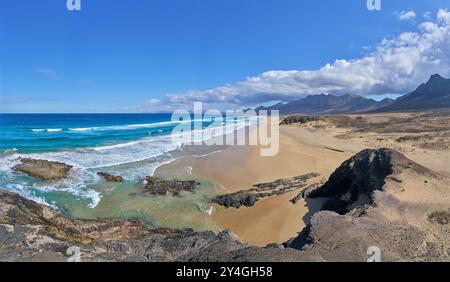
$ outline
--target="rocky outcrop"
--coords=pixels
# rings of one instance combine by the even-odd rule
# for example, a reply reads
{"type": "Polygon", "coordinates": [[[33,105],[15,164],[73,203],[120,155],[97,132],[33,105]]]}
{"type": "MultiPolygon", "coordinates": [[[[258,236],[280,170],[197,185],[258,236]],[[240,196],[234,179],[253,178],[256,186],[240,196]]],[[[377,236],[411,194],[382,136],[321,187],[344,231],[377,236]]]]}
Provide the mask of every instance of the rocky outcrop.
{"type": "Polygon", "coordinates": [[[288,179],[281,179],[271,182],[257,184],[249,189],[230,194],[219,195],[211,201],[227,208],[239,208],[242,206],[250,207],[256,204],[257,201],[263,198],[275,196],[287,193],[296,190],[307,188],[307,180],[321,176],[317,173],[311,173],[298,176],[288,179]]]}
{"type": "Polygon", "coordinates": [[[0,261],[124,261],[147,262],[182,261],[182,262],[197,261],[297,261],[301,259],[297,250],[270,249],[247,246],[239,243],[231,232],[225,231],[217,235],[212,232],[196,232],[188,230],[148,229],[138,221],[114,220],[79,220],[70,218],[60,214],[49,207],[39,204],[13,193],[0,190],[0,261]]]}
{"type": "Polygon", "coordinates": [[[164,180],[153,177],[146,177],[144,182],[143,193],[148,194],[154,195],[158,195],[162,196],[167,194],[178,195],[183,191],[190,192],[194,192],[197,188],[201,184],[193,180],[186,180],[182,181],[178,180],[164,180]]]}
{"type": "Polygon", "coordinates": [[[43,180],[60,180],[68,177],[68,175],[72,168],[72,166],[63,163],[44,160],[37,160],[29,158],[19,158],[21,163],[13,167],[12,169],[17,172],[21,172],[33,177],[43,180]]]}
{"type": "Polygon", "coordinates": [[[335,211],[340,214],[344,214],[354,208],[353,204],[356,203],[360,206],[373,203],[373,192],[382,189],[388,177],[392,179],[405,169],[411,169],[423,175],[434,177],[434,173],[430,170],[408,159],[399,152],[389,149],[377,149],[379,150],[367,149],[362,151],[343,163],[330,177],[326,183],[318,188],[309,192],[308,197],[313,198],[323,197],[330,198],[321,209],[335,211]]]}
{"type": "Polygon", "coordinates": [[[294,116],[289,116],[284,119],[280,124],[281,125],[287,125],[299,123],[299,124],[303,124],[308,122],[319,121],[321,117],[317,116],[304,116],[292,115],[294,116]]]}
{"type": "Polygon", "coordinates": [[[254,205],[258,200],[258,198],[253,194],[248,193],[244,192],[237,192],[237,193],[222,195],[217,196],[216,198],[211,201],[214,203],[216,203],[227,208],[233,207],[234,208],[239,208],[242,206],[250,207],[254,205]]]}
{"type": "Polygon", "coordinates": [[[441,211],[428,213],[450,202],[450,192],[447,188],[450,181],[430,170],[410,160],[400,153],[389,149],[376,150],[368,149],[357,154],[342,164],[330,177],[326,183],[318,188],[304,193],[307,202],[310,197],[328,197],[320,212],[314,214],[306,228],[295,238],[285,243],[285,247],[298,249],[305,255],[324,261],[364,261],[370,258],[385,261],[450,261],[450,239],[448,235],[450,229],[446,223],[447,213],[441,211]]]}
{"type": "Polygon", "coordinates": [[[99,172],[96,174],[102,177],[106,180],[112,182],[117,182],[117,183],[125,181],[123,180],[125,179],[121,176],[116,176],[109,174],[105,172],[99,172]]]}
{"type": "MultiPolygon", "coordinates": [[[[308,225],[298,236],[282,245],[272,244],[264,248],[245,245],[239,242],[231,232],[227,231],[218,234],[188,230],[147,229],[140,221],[115,220],[80,220],[65,216],[46,206],[39,204],[13,193],[0,190],[0,261],[130,261],[153,262],[168,261],[201,262],[334,261],[366,261],[370,259],[385,261],[450,261],[450,233],[448,205],[450,201],[449,180],[411,161],[399,153],[386,149],[363,151],[342,164],[323,186],[304,193],[308,203],[308,195],[336,197],[354,193],[356,201],[338,205],[340,213],[324,210],[313,215],[308,225]],[[421,181],[417,187],[403,185],[408,181],[417,182],[421,181]],[[403,193],[408,194],[402,200],[403,193]]],[[[270,194],[275,184],[264,183],[251,189],[270,194]]],[[[278,184],[289,183],[281,179],[278,184]]],[[[307,179],[302,175],[296,180],[307,179]]]]}

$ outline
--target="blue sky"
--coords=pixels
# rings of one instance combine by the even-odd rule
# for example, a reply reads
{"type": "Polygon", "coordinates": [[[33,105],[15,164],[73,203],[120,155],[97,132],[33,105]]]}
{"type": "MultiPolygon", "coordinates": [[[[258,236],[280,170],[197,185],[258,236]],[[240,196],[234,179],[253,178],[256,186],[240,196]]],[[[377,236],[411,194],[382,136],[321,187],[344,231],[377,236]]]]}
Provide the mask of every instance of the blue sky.
{"type": "MultiPolygon", "coordinates": [[[[208,103],[244,106],[285,98],[289,100],[321,90],[332,92],[356,92],[366,90],[354,85],[338,88],[319,88],[311,86],[323,81],[323,76],[313,82],[307,73],[294,74],[308,80],[308,89],[300,91],[286,90],[286,85],[264,89],[247,82],[249,77],[271,82],[287,73],[269,74],[270,80],[263,73],[273,71],[316,71],[338,59],[350,60],[364,57],[373,52],[384,38],[392,38],[408,31],[416,32],[423,21],[435,22],[438,9],[450,8],[450,0],[382,0],[382,10],[374,12],[367,11],[366,0],[326,1],[264,0],[81,0],[82,11],[70,11],[66,10],[66,0],[2,1],[0,15],[1,92],[0,112],[103,112],[152,111],[162,109],[165,104],[172,103],[178,106],[192,101],[212,98],[208,103]],[[415,17],[409,17],[405,12],[414,12],[415,17]]],[[[409,75],[409,80],[393,88],[386,87],[378,81],[367,92],[368,96],[391,94],[407,90],[430,74],[425,72],[419,75],[409,75]]],[[[429,71],[444,69],[448,65],[439,65],[429,71]]]]}

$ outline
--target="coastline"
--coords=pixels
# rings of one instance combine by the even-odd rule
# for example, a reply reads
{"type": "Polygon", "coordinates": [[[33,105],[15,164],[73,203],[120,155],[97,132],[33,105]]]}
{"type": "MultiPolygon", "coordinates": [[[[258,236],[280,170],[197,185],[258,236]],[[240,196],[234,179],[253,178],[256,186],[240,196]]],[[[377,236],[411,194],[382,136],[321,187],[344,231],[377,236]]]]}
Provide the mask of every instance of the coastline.
{"type": "MultiPolygon", "coordinates": [[[[174,172],[181,172],[190,169],[194,178],[204,179],[213,183],[218,194],[226,194],[248,189],[259,183],[268,182],[314,172],[320,173],[320,177],[310,180],[308,184],[312,184],[328,178],[340,163],[356,152],[359,148],[342,147],[346,152],[337,152],[320,145],[309,143],[308,140],[317,138],[317,133],[307,131],[303,132],[287,127],[280,127],[280,150],[277,156],[271,157],[260,157],[260,146],[230,146],[216,153],[194,158],[181,158],[171,163],[159,167],[156,171],[156,175],[173,176],[174,172]]],[[[297,235],[309,221],[309,215],[320,208],[321,200],[316,200],[306,203],[302,198],[297,204],[293,204],[289,201],[299,193],[294,191],[285,194],[266,198],[256,203],[253,207],[229,208],[225,208],[216,204],[210,204],[214,209],[211,217],[220,230],[230,229],[237,236],[241,242],[259,246],[264,246],[271,243],[282,243],[297,235]]],[[[324,134],[324,138],[333,138],[324,134]]]]}
{"type": "MultiPolygon", "coordinates": [[[[444,175],[450,175],[450,169],[442,165],[449,162],[449,156],[444,154],[440,151],[416,148],[413,144],[395,142],[396,138],[405,135],[401,133],[369,133],[355,134],[349,127],[342,128],[325,123],[318,122],[304,126],[292,125],[280,127],[280,149],[279,154],[273,157],[260,157],[260,146],[234,146],[223,148],[216,153],[194,158],[181,158],[169,164],[163,165],[156,170],[156,174],[167,175],[175,171],[184,171],[188,168],[194,178],[206,180],[214,184],[217,194],[228,194],[252,188],[253,185],[292,177],[313,172],[320,173],[320,177],[310,180],[310,184],[317,183],[328,178],[342,162],[366,148],[395,148],[417,163],[431,168],[444,175]]],[[[293,191],[286,194],[264,198],[251,207],[231,208],[225,208],[216,204],[211,204],[214,210],[211,216],[219,231],[229,229],[238,237],[241,242],[259,246],[265,246],[271,243],[282,243],[296,236],[308,223],[311,214],[319,210],[321,203],[320,199],[306,203],[303,198],[294,205],[290,201],[297,193],[293,191]]],[[[383,118],[376,115],[366,116],[376,121],[383,118]]]]}

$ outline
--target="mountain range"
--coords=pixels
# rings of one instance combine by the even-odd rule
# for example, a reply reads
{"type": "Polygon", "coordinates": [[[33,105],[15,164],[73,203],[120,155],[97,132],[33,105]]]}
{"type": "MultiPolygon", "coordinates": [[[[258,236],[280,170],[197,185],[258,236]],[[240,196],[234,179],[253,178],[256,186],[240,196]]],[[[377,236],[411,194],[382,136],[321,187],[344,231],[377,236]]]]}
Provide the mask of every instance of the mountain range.
{"type": "Polygon", "coordinates": [[[388,98],[378,101],[360,96],[347,94],[339,96],[330,94],[310,95],[298,100],[293,101],[286,103],[281,103],[268,107],[259,107],[255,110],[279,110],[281,114],[342,114],[372,112],[387,112],[415,110],[422,110],[444,108],[450,108],[450,79],[446,79],[436,74],[431,76],[428,82],[420,85],[416,90],[397,99],[393,100],[388,98]]]}
{"type": "Polygon", "coordinates": [[[389,105],[376,109],[375,112],[392,112],[399,111],[439,109],[446,108],[450,108],[450,79],[446,79],[439,75],[437,74],[431,76],[428,82],[421,84],[416,90],[397,99],[389,105]]]}

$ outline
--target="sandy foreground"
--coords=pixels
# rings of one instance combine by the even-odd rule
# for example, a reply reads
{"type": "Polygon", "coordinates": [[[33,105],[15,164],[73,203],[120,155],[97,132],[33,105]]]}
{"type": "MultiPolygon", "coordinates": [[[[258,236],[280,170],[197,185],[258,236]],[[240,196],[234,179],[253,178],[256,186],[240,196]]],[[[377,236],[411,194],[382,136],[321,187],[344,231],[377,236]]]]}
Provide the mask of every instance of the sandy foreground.
{"type": "MultiPolygon", "coordinates": [[[[336,168],[343,161],[359,150],[359,146],[341,146],[337,149],[345,149],[347,152],[338,152],[313,142],[309,142],[309,139],[314,140],[319,137],[310,131],[302,132],[296,128],[282,127],[280,134],[280,149],[278,155],[271,157],[261,157],[259,146],[231,146],[217,153],[197,158],[184,158],[176,161],[159,169],[158,173],[165,174],[164,171],[185,170],[192,168],[192,175],[199,178],[206,179],[214,183],[219,193],[225,194],[247,189],[258,183],[273,181],[282,178],[288,178],[312,172],[319,172],[321,176],[310,181],[311,184],[327,178],[336,168]],[[309,135],[303,139],[304,133],[309,135]]],[[[227,209],[215,204],[212,217],[220,229],[230,229],[239,237],[240,241],[260,246],[264,246],[270,243],[281,243],[297,235],[300,230],[305,226],[310,214],[320,208],[320,201],[312,202],[308,204],[303,200],[294,205],[289,201],[299,193],[295,191],[282,195],[263,199],[254,206],[249,208],[243,207],[236,209],[231,208],[227,209]]],[[[328,140],[329,136],[323,135],[324,141],[334,144],[338,144],[337,140],[328,140]]]]}
{"type": "MultiPolygon", "coordinates": [[[[369,136],[350,138],[346,139],[336,137],[343,133],[342,129],[331,128],[323,129],[311,128],[293,125],[280,127],[280,149],[278,155],[271,157],[261,157],[259,146],[234,146],[228,147],[219,152],[201,157],[189,158],[183,158],[160,168],[157,173],[166,174],[170,171],[181,170],[189,170],[194,177],[206,179],[214,183],[218,193],[226,194],[251,188],[254,184],[316,172],[322,174],[317,178],[310,180],[311,184],[326,180],[337,167],[344,161],[365,148],[395,147],[395,145],[369,136]]],[[[321,207],[321,200],[317,200],[307,203],[303,200],[294,205],[289,201],[299,193],[295,191],[290,193],[263,199],[250,208],[243,207],[239,209],[227,208],[215,205],[212,217],[219,229],[230,229],[238,236],[241,242],[260,246],[264,246],[270,243],[282,243],[297,235],[308,222],[311,215],[321,207]]],[[[401,149],[407,157],[427,167],[446,174],[450,173],[450,168],[442,164],[449,164],[449,152],[437,152],[411,149],[404,145],[401,149]]]]}

